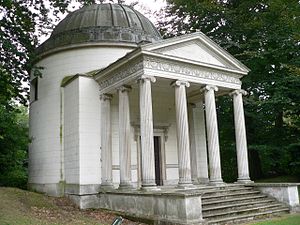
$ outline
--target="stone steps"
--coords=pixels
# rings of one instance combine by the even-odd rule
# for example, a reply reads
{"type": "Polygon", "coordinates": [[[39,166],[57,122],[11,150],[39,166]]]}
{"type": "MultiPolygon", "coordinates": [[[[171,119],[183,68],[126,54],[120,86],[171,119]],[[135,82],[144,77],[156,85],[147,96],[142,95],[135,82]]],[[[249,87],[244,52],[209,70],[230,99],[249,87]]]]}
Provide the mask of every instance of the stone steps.
{"type": "Polygon", "coordinates": [[[221,205],[210,207],[206,207],[202,209],[203,212],[211,210],[216,210],[229,208],[234,209],[237,207],[241,207],[246,206],[246,207],[256,205],[266,204],[271,204],[275,202],[274,200],[270,199],[267,199],[263,200],[258,200],[251,202],[246,202],[230,204],[221,205]]]}
{"type": "Polygon", "coordinates": [[[231,188],[221,189],[213,188],[207,189],[205,190],[205,194],[207,195],[212,194],[216,194],[216,192],[219,193],[236,192],[241,191],[246,191],[253,190],[253,188],[251,187],[229,187],[231,188]]]}
{"type": "Polygon", "coordinates": [[[264,205],[258,206],[247,207],[235,209],[236,210],[230,209],[229,209],[222,211],[218,211],[212,212],[205,214],[203,214],[203,217],[207,218],[212,217],[214,217],[214,219],[218,217],[221,217],[225,215],[231,215],[231,216],[239,214],[248,213],[252,211],[261,211],[259,212],[266,211],[272,209],[285,209],[282,205],[277,203],[277,204],[264,205]]]}
{"type": "Polygon", "coordinates": [[[203,201],[202,202],[202,206],[215,204],[224,205],[224,203],[235,202],[244,202],[249,200],[251,201],[255,199],[260,199],[268,197],[265,195],[258,194],[260,195],[246,196],[248,197],[239,198],[241,197],[237,198],[232,197],[227,199],[223,199],[211,200],[207,199],[203,201]]]}
{"type": "Polygon", "coordinates": [[[234,192],[227,192],[219,194],[215,194],[211,195],[213,194],[203,196],[202,199],[211,199],[216,198],[221,199],[225,198],[226,199],[232,196],[241,197],[245,195],[250,196],[248,195],[260,194],[260,192],[258,191],[236,191],[234,192]]]}
{"type": "Polygon", "coordinates": [[[208,220],[208,224],[210,225],[233,224],[239,224],[243,222],[255,220],[256,219],[269,218],[280,215],[283,213],[288,213],[289,210],[288,209],[284,210],[282,209],[279,209],[275,210],[271,210],[262,212],[258,212],[250,214],[245,214],[234,216],[224,217],[220,219],[216,219],[208,220]]]}
{"type": "Polygon", "coordinates": [[[283,204],[278,202],[274,199],[269,197],[250,187],[246,187],[242,185],[229,185],[227,186],[222,186],[218,187],[208,188],[203,191],[202,202],[202,208],[203,218],[210,224],[227,224],[240,223],[244,221],[247,221],[264,217],[268,217],[280,214],[289,212],[289,208],[283,204]]]}

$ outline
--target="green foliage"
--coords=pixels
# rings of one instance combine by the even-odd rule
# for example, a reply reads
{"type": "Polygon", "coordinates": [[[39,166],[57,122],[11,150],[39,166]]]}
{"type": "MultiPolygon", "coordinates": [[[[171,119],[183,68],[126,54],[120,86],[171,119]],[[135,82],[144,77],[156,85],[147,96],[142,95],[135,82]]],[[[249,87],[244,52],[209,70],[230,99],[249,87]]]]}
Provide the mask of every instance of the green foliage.
{"type": "MultiPolygon", "coordinates": [[[[216,0],[212,1],[204,0],[168,0],[167,15],[160,17],[160,27],[165,37],[198,31],[202,31],[250,68],[251,72],[242,79],[244,88],[250,94],[244,99],[249,152],[249,158],[254,161],[250,163],[251,171],[255,176],[283,174],[299,174],[300,152],[300,59],[300,26],[300,1],[289,0],[285,1],[277,0],[255,0],[251,1],[243,0],[216,0]]],[[[226,98],[219,98],[218,103],[222,165],[225,174],[231,174],[228,180],[235,179],[232,167],[235,167],[234,150],[233,126],[231,104],[226,98]]]]}
{"type": "MultiPolygon", "coordinates": [[[[27,148],[29,141],[27,137],[28,133],[28,124],[27,126],[28,117],[26,109],[16,106],[16,102],[25,106],[28,104],[29,85],[29,75],[32,71],[32,76],[40,76],[40,68],[34,68],[34,62],[37,57],[34,51],[37,46],[39,37],[50,32],[58,18],[59,13],[67,12],[71,1],[69,0],[64,1],[52,0],[48,1],[38,0],[2,0],[0,3],[0,186],[12,186],[25,187],[27,180],[27,164],[25,163],[27,156],[27,148]]],[[[90,4],[96,2],[92,0],[81,0],[80,4],[90,4]]]]}
{"type": "Polygon", "coordinates": [[[0,186],[7,186],[26,187],[27,179],[27,172],[26,168],[27,160],[28,132],[28,116],[27,109],[23,107],[19,107],[12,111],[7,111],[5,107],[1,106],[0,109],[0,186]]]}
{"type": "MultiPolygon", "coordinates": [[[[54,27],[54,23],[59,20],[59,15],[68,11],[71,1],[67,0],[63,1],[59,0],[52,0],[48,1],[40,0],[2,0],[0,3],[0,84],[0,104],[9,107],[12,99],[17,101],[25,105],[27,104],[29,89],[23,84],[28,84],[30,74],[34,66],[34,62],[37,57],[34,51],[38,44],[38,39],[40,36],[48,34],[54,27]]],[[[95,0],[80,0],[79,3],[84,4],[91,4],[95,2],[95,0]]],[[[37,72],[39,70],[33,70],[37,72]]]]}

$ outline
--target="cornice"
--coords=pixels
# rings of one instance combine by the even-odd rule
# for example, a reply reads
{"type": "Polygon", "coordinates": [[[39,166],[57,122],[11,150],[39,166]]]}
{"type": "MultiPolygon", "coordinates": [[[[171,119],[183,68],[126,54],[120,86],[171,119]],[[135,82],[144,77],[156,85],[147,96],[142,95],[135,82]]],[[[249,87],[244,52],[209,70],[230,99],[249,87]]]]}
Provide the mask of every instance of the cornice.
{"type": "Polygon", "coordinates": [[[128,82],[132,81],[143,75],[147,75],[168,78],[174,80],[179,79],[183,79],[192,83],[209,84],[216,82],[222,86],[222,83],[227,87],[231,85],[236,88],[241,85],[240,77],[243,72],[221,67],[208,65],[203,63],[195,62],[188,60],[184,60],[147,51],[143,51],[139,48],[138,48],[104,69],[100,71],[94,76],[95,80],[99,83],[100,91],[102,94],[128,82]],[[162,75],[163,73],[168,75],[167,77],[162,75]]]}

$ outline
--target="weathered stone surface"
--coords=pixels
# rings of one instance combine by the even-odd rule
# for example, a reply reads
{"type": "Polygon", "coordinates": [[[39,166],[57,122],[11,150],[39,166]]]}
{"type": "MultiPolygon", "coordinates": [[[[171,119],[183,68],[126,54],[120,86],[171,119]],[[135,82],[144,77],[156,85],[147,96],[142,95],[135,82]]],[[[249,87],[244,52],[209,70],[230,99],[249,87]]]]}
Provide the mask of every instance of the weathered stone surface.
{"type": "Polygon", "coordinates": [[[299,197],[298,192],[297,185],[299,187],[300,183],[253,183],[255,184],[250,184],[246,186],[251,186],[256,188],[263,193],[264,193],[275,198],[280,202],[282,202],[286,204],[291,207],[292,210],[296,211],[300,211],[299,197]]]}
{"type": "Polygon", "coordinates": [[[203,224],[201,205],[201,192],[169,192],[169,193],[158,191],[151,192],[135,191],[123,192],[112,191],[110,192],[103,192],[99,193],[99,207],[120,212],[132,216],[150,220],[157,224],[203,224]]]}

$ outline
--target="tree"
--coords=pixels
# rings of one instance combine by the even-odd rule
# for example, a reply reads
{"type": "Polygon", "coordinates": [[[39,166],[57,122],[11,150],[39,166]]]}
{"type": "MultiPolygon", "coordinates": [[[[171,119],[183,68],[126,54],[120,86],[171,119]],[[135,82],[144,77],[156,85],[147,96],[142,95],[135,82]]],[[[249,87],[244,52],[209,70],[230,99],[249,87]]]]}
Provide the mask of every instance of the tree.
{"type": "MultiPolygon", "coordinates": [[[[200,30],[210,37],[251,69],[249,75],[243,78],[243,88],[247,90],[249,94],[245,101],[245,108],[250,158],[257,158],[257,154],[263,162],[262,168],[265,175],[270,172],[277,174],[296,173],[292,168],[299,164],[299,154],[294,153],[300,151],[300,94],[299,90],[300,86],[300,31],[300,2],[291,0],[284,1],[276,0],[255,0],[251,1],[241,0],[169,0],[166,15],[160,18],[160,27],[165,36],[171,36],[194,32],[200,30]]],[[[220,124],[221,154],[226,159],[226,155],[232,155],[234,147],[232,124],[225,122],[231,113],[231,104],[229,98],[219,98],[219,105],[218,112],[220,124]],[[229,144],[228,137],[232,137],[229,144]]],[[[225,160],[222,160],[223,164],[227,165],[225,160]]]]}
{"type": "Polygon", "coordinates": [[[27,159],[28,133],[28,115],[26,107],[18,107],[14,106],[19,110],[7,111],[4,106],[0,106],[0,168],[0,186],[7,185],[11,186],[26,187],[27,179],[27,159]]]}
{"type": "MultiPolygon", "coordinates": [[[[26,167],[27,151],[27,147],[29,142],[28,135],[28,116],[27,109],[19,105],[27,106],[29,89],[28,87],[29,75],[34,67],[33,63],[36,58],[34,51],[38,43],[38,37],[50,31],[59,13],[66,12],[71,1],[67,0],[65,1],[51,0],[47,6],[44,0],[2,0],[0,3],[0,97],[0,185],[6,185],[24,187],[27,181],[27,171],[26,167]]],[[[40,67],[35,70],[35,75],[38,76],[40,67]]],[[[89,4],[95,1],[80,1],[89,4]]]]}

